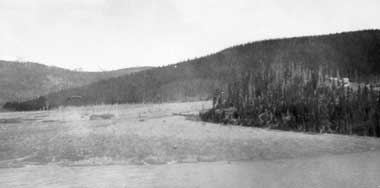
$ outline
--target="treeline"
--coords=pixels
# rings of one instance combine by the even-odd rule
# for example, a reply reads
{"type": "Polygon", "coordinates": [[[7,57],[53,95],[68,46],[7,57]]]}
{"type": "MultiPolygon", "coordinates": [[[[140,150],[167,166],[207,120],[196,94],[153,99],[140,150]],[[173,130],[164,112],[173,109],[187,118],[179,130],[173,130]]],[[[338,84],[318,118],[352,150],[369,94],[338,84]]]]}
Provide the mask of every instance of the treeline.
{"type": "Polygon", "coordinates": [[[8,102],[4,104],[3,108],[8,110],[21,111],[30,111],[45,110],[49,109],[49,106],[47,101],[45,97],[40,97],[34,100],[23,102],[8,102]]]}
{"type": "MultiPolygon", "coordinates": [[[[380,137],[380,93],[372,88],[363,84],[355,88],[349,85],[345,85],[339,71],[327,68],[322,66],[317,69],[311,69],[301,64],[293,64],[287,65],[279,64],[269,65],[261,64],[262,68],[257,71],[243,73],[235,81],[228,84],[226,92],[218,94],[218,100],[214,100],[214,108],[208,112],[201,114],[201,118],[206,121],[222,122],[239,124],[244,126],[263,127],[267,127],[285,130],[293,130],[307,132],[322,132],[344,134],[353,134],[369,136],[380,137]],[[233,117],[227,114],[233,112],[233,117]]],[[[352,75],[346,75],[346,76],[359,83],[361,79],[352,75]]]]}
{"type": "Polygon", "coordinates": [[[68,89],[50,94],[45,96],[50,106],[55,107],[67,105],[67,99],[73,96],[81,96],[81,99],[69,105],[82,105],[128,103],[158,102],[209,99],[217,88],[226,88],[227,84],[237,80],[239,75],[245,72],[262,72],[263,64],[270,66],[277,64],[289,65],[294,62],[298,62],[306,68],[317,69],[320,65],[332,69],[339,69],[342,75],[358,75],[364,80],[368,80],[372,77],[380,74],[380,38],[380,31],[376,30],[361,31],[319,36],[305,37],[260,41],[232,47],[207,56],[190,60],[167,66],[159,67],[136,73],[101,81],[82,87],[68,89]]]}

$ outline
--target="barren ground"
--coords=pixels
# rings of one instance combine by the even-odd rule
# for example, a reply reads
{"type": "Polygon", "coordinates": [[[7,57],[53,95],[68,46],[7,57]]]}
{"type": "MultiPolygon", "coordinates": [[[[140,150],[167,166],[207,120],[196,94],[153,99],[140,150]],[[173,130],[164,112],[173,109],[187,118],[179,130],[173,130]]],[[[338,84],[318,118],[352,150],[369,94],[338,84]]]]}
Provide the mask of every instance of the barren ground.
{"type": "Polygon", "coordinates": [[[235,184],[241,187],[298,187],[324,187],[328,186],[341,187],[377,187],[380,183],[377,178],[380,172],[380,140],[375,138],[324,134],[311,134],[212,124],[198,121],[197,116],[198,112],[210,107],[210,102],[183,103],[90,106],[86,107],[69,107],[51,111],[10,113],[0,113],[0,187],[230,187],[235,184]]]}

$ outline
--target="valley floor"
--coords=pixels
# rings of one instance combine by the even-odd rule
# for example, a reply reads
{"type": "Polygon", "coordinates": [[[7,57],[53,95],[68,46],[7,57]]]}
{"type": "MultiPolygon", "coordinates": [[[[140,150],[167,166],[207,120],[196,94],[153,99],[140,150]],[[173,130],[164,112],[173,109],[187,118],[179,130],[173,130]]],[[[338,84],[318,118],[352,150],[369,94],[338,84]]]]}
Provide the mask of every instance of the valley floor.
{"type": "Polygon", "coordinates": [[[45,165],[33,165],[20,168],[0,169],[0,186],[6,188],[8,187],[13,188],[64,188],[68,187],[72,188],[114,188],[155,187],[163,188],[178,187],[195,188],[193,187],[222,188],[229,188],[233,187],[246,188],[357,188],[377,188],[380,184],[380,152],[368,152],[338,155],[329,155],[313,158],[285,159],[256,161],[230,162],[180,163],[176,164],[154,165],[120,165],[86,166],[70,167],[53,164],[45,165]]]}
{"type": "Polygon", "coordinates": [[[380,172],[380,139],[363,137],[322,134],[309,134],[205,123],[198,120],[197,114],[211,106],[210,102],[193,102],[189,103],[114,105],[82,107],[69,107],[50,111],[32,112],[0,113],[0,187],[232,187],[236,184],[240,187],[298,187],[344,187],[371,187],[380,185],[376,178],[380,172]]]}

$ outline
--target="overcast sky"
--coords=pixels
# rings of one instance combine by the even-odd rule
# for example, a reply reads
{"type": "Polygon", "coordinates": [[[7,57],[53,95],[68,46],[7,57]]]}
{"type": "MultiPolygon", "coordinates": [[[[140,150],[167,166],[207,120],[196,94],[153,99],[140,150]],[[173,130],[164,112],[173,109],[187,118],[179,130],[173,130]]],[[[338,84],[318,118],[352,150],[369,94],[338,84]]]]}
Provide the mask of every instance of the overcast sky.
{"type": "Polygon", "coordinates": [[[154,66],[165,65],[215,52],[230,46],[247,42],[271,38],[331,33],[363,29],[380,29],[380,0],[204,0],[0,0],[0,59],[32,61],[72,69],[81,68],[89,71],[110,70],[136,66],[154,66]]]}

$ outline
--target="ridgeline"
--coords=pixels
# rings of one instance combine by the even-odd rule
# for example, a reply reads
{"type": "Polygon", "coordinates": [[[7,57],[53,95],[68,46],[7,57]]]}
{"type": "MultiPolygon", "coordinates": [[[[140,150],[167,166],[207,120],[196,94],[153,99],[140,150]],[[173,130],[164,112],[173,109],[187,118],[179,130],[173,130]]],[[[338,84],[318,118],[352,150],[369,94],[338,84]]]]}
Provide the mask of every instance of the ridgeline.
{"type": "MultiPolygon", "coordinates": [[[[260,71],[263,64],[268,66],[278,64],[286,66],[294,63],[315,71],[321,66],[334,72],[339,71],[341,77],[355,77],[356,81],[366,82],[377,79],[380,74],[380,30],[365,30],[326,35],[267,40],[238,45],[207,56],[162,67],[155,68],[110,79],[98,81],[85,86],[77,87],[54,92],[39,98],[17,104],[22,105],[34,104],[33,110],[45,107],[53,108],[66,105],[82,105],[128,103],[157,102],[209,99],[217,89],[226,88],[229,83],[239,80],[243,73],[260,71]],[[38,106],[36,101],[41,101],[38,106]]],[[[6,107],[12,109],[12,104],[6,107]]]]}

